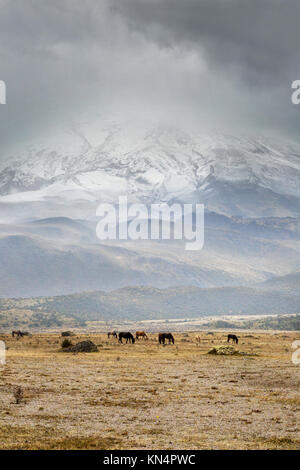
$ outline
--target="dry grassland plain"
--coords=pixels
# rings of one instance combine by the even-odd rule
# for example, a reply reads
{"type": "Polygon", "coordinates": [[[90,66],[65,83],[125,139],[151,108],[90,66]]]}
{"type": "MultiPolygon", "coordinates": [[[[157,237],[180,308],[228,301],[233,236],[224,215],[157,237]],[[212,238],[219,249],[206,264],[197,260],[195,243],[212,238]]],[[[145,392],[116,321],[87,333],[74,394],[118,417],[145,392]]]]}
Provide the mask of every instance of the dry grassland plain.
{"type": "Polygon", "coordinates": [[[234,449],[300,449],[300,398],[299,394],[300,366],[292,363],[292,342],[300,338],[297,332],[240,332],[238,349],[254,355],[240,356],[215,356],[206,354],[213,346],[226,344],[226,332],[202,332],[175,333],[175,345],[158,345],[157,334],[150,335],[149,341],[140,340],[134,344],[119,344],[116,339],[108,339],[106,334],[80,334],[70,339],[74,344],[85,339],[93,341],[100,348],[98,353],[64,353],[59,350],[62,339],[58,333],[37,334],[18,340],[7,335],[1,337],[8,349],[6,365],[0,365],[0,448],[5,449],[234,449]],[[14,392],[16,386],[22,387],[23,396],[20,403],[16,404],[14,392]],[[195,337],[200,335],[201,340],[198,346],[195,341],[195,337]]]}

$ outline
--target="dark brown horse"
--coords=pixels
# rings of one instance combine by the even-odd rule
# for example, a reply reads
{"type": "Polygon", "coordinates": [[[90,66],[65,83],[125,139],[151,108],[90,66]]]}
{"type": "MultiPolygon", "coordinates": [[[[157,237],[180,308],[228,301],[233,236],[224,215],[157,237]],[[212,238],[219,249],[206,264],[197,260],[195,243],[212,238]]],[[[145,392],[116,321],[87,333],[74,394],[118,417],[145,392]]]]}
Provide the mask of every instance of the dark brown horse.
{"type": "Polygon", "coordinates": [[[115,331],[111,331],[113,332],[108,332],[107,334],[109,339],[110,337],[111,336],[112,336],[117,339],[118,335],[117,337],[117,332],[115,331]]]}
{"type": "Polygon", "coordinates": [[[232,334],[228,334],[227,338],[227,342],[231,342],[230,341],[231,338],[232,342],[238,344],[238,337],[236,335],[232,334]]]}
{"type": "Polygon", "coordinates": [[[26,335],[26,332],[23,333],[22,331],[18,330],[13,330],[12,333],[12,337],[17,336],[17,339],[26,335]]]}
{"type": "Polygon", "coordinates": [[[148,340],[149,339],[145,332],[143,331],[137,331],[136,334],[136,339],[137,341],[140,337],[144,339],[144,340],[148,340]]]}
{"type": "Polygon", "coordinates": [[[172,334],[170,333],[159,333],[158,338],[159,340],[159,344],[165,344],[165,340],[167,339],[169,340],[169,344],[172,343],[174,344],[174,338],[172,334]]]}
{"type": "Polygon", "coordinates": [[[128,341],[132,343],[133,345],[135,342],[135,340],[133,335],[129,332],[120,332],[119,335],[119,342],[122,343],[122,340],[123,338],[126,339],[126,343],[127,345],[128,341]]]}

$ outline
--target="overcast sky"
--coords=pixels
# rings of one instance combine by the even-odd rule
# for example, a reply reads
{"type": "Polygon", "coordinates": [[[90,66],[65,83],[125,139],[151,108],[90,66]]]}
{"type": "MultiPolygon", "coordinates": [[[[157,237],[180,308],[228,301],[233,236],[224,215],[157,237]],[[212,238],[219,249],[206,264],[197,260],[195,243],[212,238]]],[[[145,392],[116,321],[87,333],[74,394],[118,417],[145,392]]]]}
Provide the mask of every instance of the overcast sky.
{"type": "Polygon", "coordinates": [[[173,124],[192,126],[201,129],[216,129],[234,133],[245,132],[289,135],[299,140],[300,107],[291,104],[291,82],[300,78],[300,0],[0,0],[0,79],[5,80],[7,87],[7,105],[0,105],[0,125],[1,154],[7,152],[10,144],[29,138],[33,141],[41,133],[60,126],[64,122],[80,119],[81,115],[95,109],[104,116],[114,112],[138,121],[141,116],[173,124]]]}

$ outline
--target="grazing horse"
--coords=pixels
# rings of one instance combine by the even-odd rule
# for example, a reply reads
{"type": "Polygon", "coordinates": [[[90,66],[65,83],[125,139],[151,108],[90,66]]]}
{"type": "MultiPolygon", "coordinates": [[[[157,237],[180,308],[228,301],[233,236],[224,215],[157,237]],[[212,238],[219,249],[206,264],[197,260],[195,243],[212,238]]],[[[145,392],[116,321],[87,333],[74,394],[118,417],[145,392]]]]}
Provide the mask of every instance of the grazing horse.
{"type": "Polygon", "coordinates": [[[12,337],[17,336],[17,340],[18,339],[21,337],[27,336],[31,336],[31,334],[29,332],[25,331],[21,332],[23,331],[17,330],[13,330],[12,333],[12,337]]]}
{"type": "Polygon", "coordinates": [[[165,340],[168,339],[169,341],[169,345],[172,342],[174,345],[174,338],[172,334],[170,333],[159,333],[158,337],[159,343],[160,344],[165,344],[165,340]]]}
{"type": "Polygon", "coordinates": [[[136,334],[136,340],[138,340],[141,336],[144,340],[148,340],[149,339],[145,332],[143,331],[137,331],[136,334]]]}
{"type": "Polygon", "coordinates": [[[135,342],[135,340],[133,336],[130,332],[120,332],[119,335],[119,342],[122,343],[122,340],[123,338],[126,339],[126,343],[127,345],[128,341],[132,343],[133,345],[135,342]]]}
{"type": "Polygon", "coordinates": [[[107,334],[109,339],[111,335],[112,336],[114,336],[112,337],[117,338],[117,332],[115,331],[111,332],[108,332],[107,334]]]}
{"type": "Polygon", "coordinates": [[[201,342],[201,338],[199,335],[195,337],[195,341],[198,346],[201,342]]]}
{"type": "Polygon", "coordinates": [[[232,342],[238,344],[238,337],[236,335],[232,334],[228,334],[227,338],[227,342],[231,342],[230,341],[231,338],[232,342]]]}
{"type": "Polygon", "coordinates": [[[12,336],[13,338],[16,334],[17,338],[25,336],[24,335],[24,333],[19,330],[15,330],[13,331],[12,332],[12,336]]]}

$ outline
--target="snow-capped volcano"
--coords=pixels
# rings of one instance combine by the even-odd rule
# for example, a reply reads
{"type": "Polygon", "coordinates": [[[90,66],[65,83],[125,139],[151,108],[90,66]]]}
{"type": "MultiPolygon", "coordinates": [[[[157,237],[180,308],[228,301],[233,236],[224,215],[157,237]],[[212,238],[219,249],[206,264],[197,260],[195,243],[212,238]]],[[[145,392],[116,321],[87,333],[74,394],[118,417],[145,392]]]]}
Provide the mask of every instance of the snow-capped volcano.
{"type": "Polygon", "coordinates": [[[0,167],[0,261],[1,283],[0,296],[55,295],[86,290],[109,289],[130,285],[215,287],[244,285],[264,281],[272,276],[298,272],[300,264],[299,233],[300,220],[289,216],[300,216],[300,149],[297,145],[277,142],[263,138],[235,137],[229,135],[192,133],[164,126],[132,126],[113,123],[100,125],[87,123],[73,126],[66,132],[36,140],[34,145],[25,144],[2,160],[0,167]],[[207,210],[205,218],[205,242],[203,250],[192,253],[184,250],[180,243],[153,241],[119,241],[103,244],[96,237],[96,208],[100,201],[117,201],[119,195],[127,195],[129,200],[146,202],[175,201],[204,203],[207,210]]]}
{"type": "Polygon", "coordinates": [[[217,133],[208,135],[187,132],[165,126],[133,127],[112,123],[100,126],[88,124],[73,124],[69,130],[53,139],[48,136],[32,145],[28,144],[2,160],[0,168],[0,203],[32,201],[47,202],[64,201],[70,203],[78,200],[96,203],[102,201],[115,201],[120,194],[125,194],[133,200],[153,202],[177,200],[204,203],[207,209],[229,215],[256,216],[300,216],[300,145],[261,138],[236,137],[217,133]]]}

